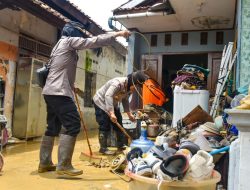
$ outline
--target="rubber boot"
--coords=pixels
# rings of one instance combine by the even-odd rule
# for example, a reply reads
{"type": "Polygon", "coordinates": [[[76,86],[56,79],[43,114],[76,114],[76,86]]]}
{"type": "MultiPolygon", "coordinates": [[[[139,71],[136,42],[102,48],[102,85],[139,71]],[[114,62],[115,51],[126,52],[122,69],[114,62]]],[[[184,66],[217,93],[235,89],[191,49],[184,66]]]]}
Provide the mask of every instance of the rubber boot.
{"type": "Polygon", "coordinates": [[[55,171],[56,169],[56,165],[53,164],[51,156],[53,148],[54,142],[54,137],[48,136],[43,136],[40,148],[40,161],[38,169],[38,173],[41,173],[51,171],[55,171]]]}
{"type": "Polygon", "coordinates": [[[108,132],[106,131],[99,131],[99,141],[100,147],[99,152],[105,155],[114,155],[115,153],[115,151],[112,151],[107,148],[107,144],[108,132]]]}
{"type": "Polygon", "coordinates": [[[127,140],[127,139],[124,134],[120,131],[116,131],[117,139],[117,149],[116,154],[120,154],[123,153],[124,150],[126,150],[127,140]]]}
{"type": "Polygon", "coordinates": [[[68,136],[70,135],[61,134],[59,139],[58,156],[58,164],[56,170],[57,174],[60,175],[64,175],[75,176],[80,175],[84,172],[81,170],[75,169],[72,165],[72,157],[76,141],[76,137],[68,136]]]}

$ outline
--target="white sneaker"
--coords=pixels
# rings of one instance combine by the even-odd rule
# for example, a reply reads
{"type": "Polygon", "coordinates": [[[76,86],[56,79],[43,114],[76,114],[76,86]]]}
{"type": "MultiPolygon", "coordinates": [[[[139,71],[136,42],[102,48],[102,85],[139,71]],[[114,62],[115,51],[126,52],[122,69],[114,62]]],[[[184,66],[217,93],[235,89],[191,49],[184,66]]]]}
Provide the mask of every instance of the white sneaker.
{"type": "Polygon", "coordinates": [[[213,157],[208,153],[206,151],[200,150],[191,158],[189,165],[189,168],[187,173],[185,177],[185,179],[189,179],[198,180],[206,179],[211,177],[213,169],[214,169],[213,157]]]}
{"type": "Polygon", "coordinates": [[[143,176],[151,177],[152,175],[152,170],[142,158],[135,158],[130,161],[129,160],[128,166],[128,170],[138,175],[143,176]]]}
{"type": "Polygon", "coordinates": [[[157,174],[157,170],[159,169],[160,165],[162,162],[162,160],[156,157],[152,154],[149,154],[143,159],[152,170],[153,174],[157,174]]]}

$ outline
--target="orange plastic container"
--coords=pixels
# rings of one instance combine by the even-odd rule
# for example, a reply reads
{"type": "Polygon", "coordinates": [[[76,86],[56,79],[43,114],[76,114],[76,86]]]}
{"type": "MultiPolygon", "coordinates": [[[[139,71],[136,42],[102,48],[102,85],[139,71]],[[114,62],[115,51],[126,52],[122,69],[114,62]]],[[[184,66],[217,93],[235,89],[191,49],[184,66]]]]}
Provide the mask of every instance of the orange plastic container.
{"type": "Polygon", "coordinates": [[[211,178],[209,179],[197,181],[175,181],[171,182],[167,181],[162,181],[161,183],[156,179],[140,176],[135,174],[131,172],[126,169],[125,174],[133,180],[129,183],[129,190],[216,190],[216,184],[220,181],[221,177],[221,176],[218,172],[214,170],[211,178]]]}
{"type": "Polygon", "coordinates": [[[160,86],[157,82],[152,79],[148,79],[143,85],[143,106],[149,104],[154,104],[160,106],[162,106],[166,101],[166,97],[160,86]]]}

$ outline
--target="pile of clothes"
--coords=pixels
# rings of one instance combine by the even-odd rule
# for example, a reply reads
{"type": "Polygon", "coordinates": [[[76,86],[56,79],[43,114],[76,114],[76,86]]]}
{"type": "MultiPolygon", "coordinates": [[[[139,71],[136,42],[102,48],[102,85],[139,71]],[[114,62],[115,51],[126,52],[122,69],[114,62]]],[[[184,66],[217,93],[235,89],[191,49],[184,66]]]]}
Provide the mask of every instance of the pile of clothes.
{"type": "Polygon", "coordinates": [[[203,68],[198,66],[194,65],[185,64],[181,70],[177,71],[177,76],[172,83],[172,88],[174,89],[175,85],[180,86],[184,89],[195,90],[202,90],[206,89],[207,84],[206,84],[208,73],[209,75],[209,70],[203,68]]]}

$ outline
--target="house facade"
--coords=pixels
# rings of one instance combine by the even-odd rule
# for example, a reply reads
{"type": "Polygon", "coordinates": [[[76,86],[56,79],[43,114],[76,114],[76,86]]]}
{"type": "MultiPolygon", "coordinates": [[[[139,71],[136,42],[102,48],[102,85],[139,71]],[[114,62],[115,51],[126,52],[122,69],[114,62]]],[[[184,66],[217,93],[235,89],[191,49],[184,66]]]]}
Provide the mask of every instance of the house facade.
{"type": "MultiPolygon", "coordinates": [[[[117,22],[134,32],[132,37],[129,43],[129,47],[132,55],[130,58],[134,65],[133,66],[138,69],[148,69],[148,74],[157,81],[162,87],[166,91],[171,84],[172,79],[177,70],[181,69],[183,65],[188,64],[196,65],[211,70],[207,80],[207,88],[212,96],[214,95],[216,87],[223,48],[230,42],[236,42],[237,37],[236,20],[237,0],[223,0],[218,2],[214,0],[203,0],[199,1],[193,0],[184,1],[180,0],[168,0],[164,1],[160,0],[155,1],[149,0],[132,0],[122,5],[113,11],[113,17],[110,18],[111,27],[117,22]]],[[[237,66],[235,64],[233,77],[236,77],[237,66]]]]}
{"type": "MultiPolygon", "coordinates": [[[[45,103],[41,94],[42,89],[38,87],[36,75],[35,73],[36,69],[41,67],[48,61],[52,48],[60,37],[61,30],[65,23],[70,20],[81,22],[86,28],[85,33],[85,37],[101,34],[106,32],[89,17],[68,1],[64,1],[46,0],[42,1],[38,0],[22,0],[18,1],[6,0],[0,0],[0,83],[2,80],[0,92],[1,112],[8,118],[7,127],[10,136],[27,139],[38,136],[42,136],[46,127],[46,110],[45,103]]],[[[79,59],[77,69],[76,86],[81,91],[79,98],[86,124],[91,127],[97,126],[95,122],[94,110],[91,99],[96,90],[108,80],[116,76],[124,76],[126,69],[126,48],[114,40],[113,45],[101,48],[78,51],[79,59]]]]}

